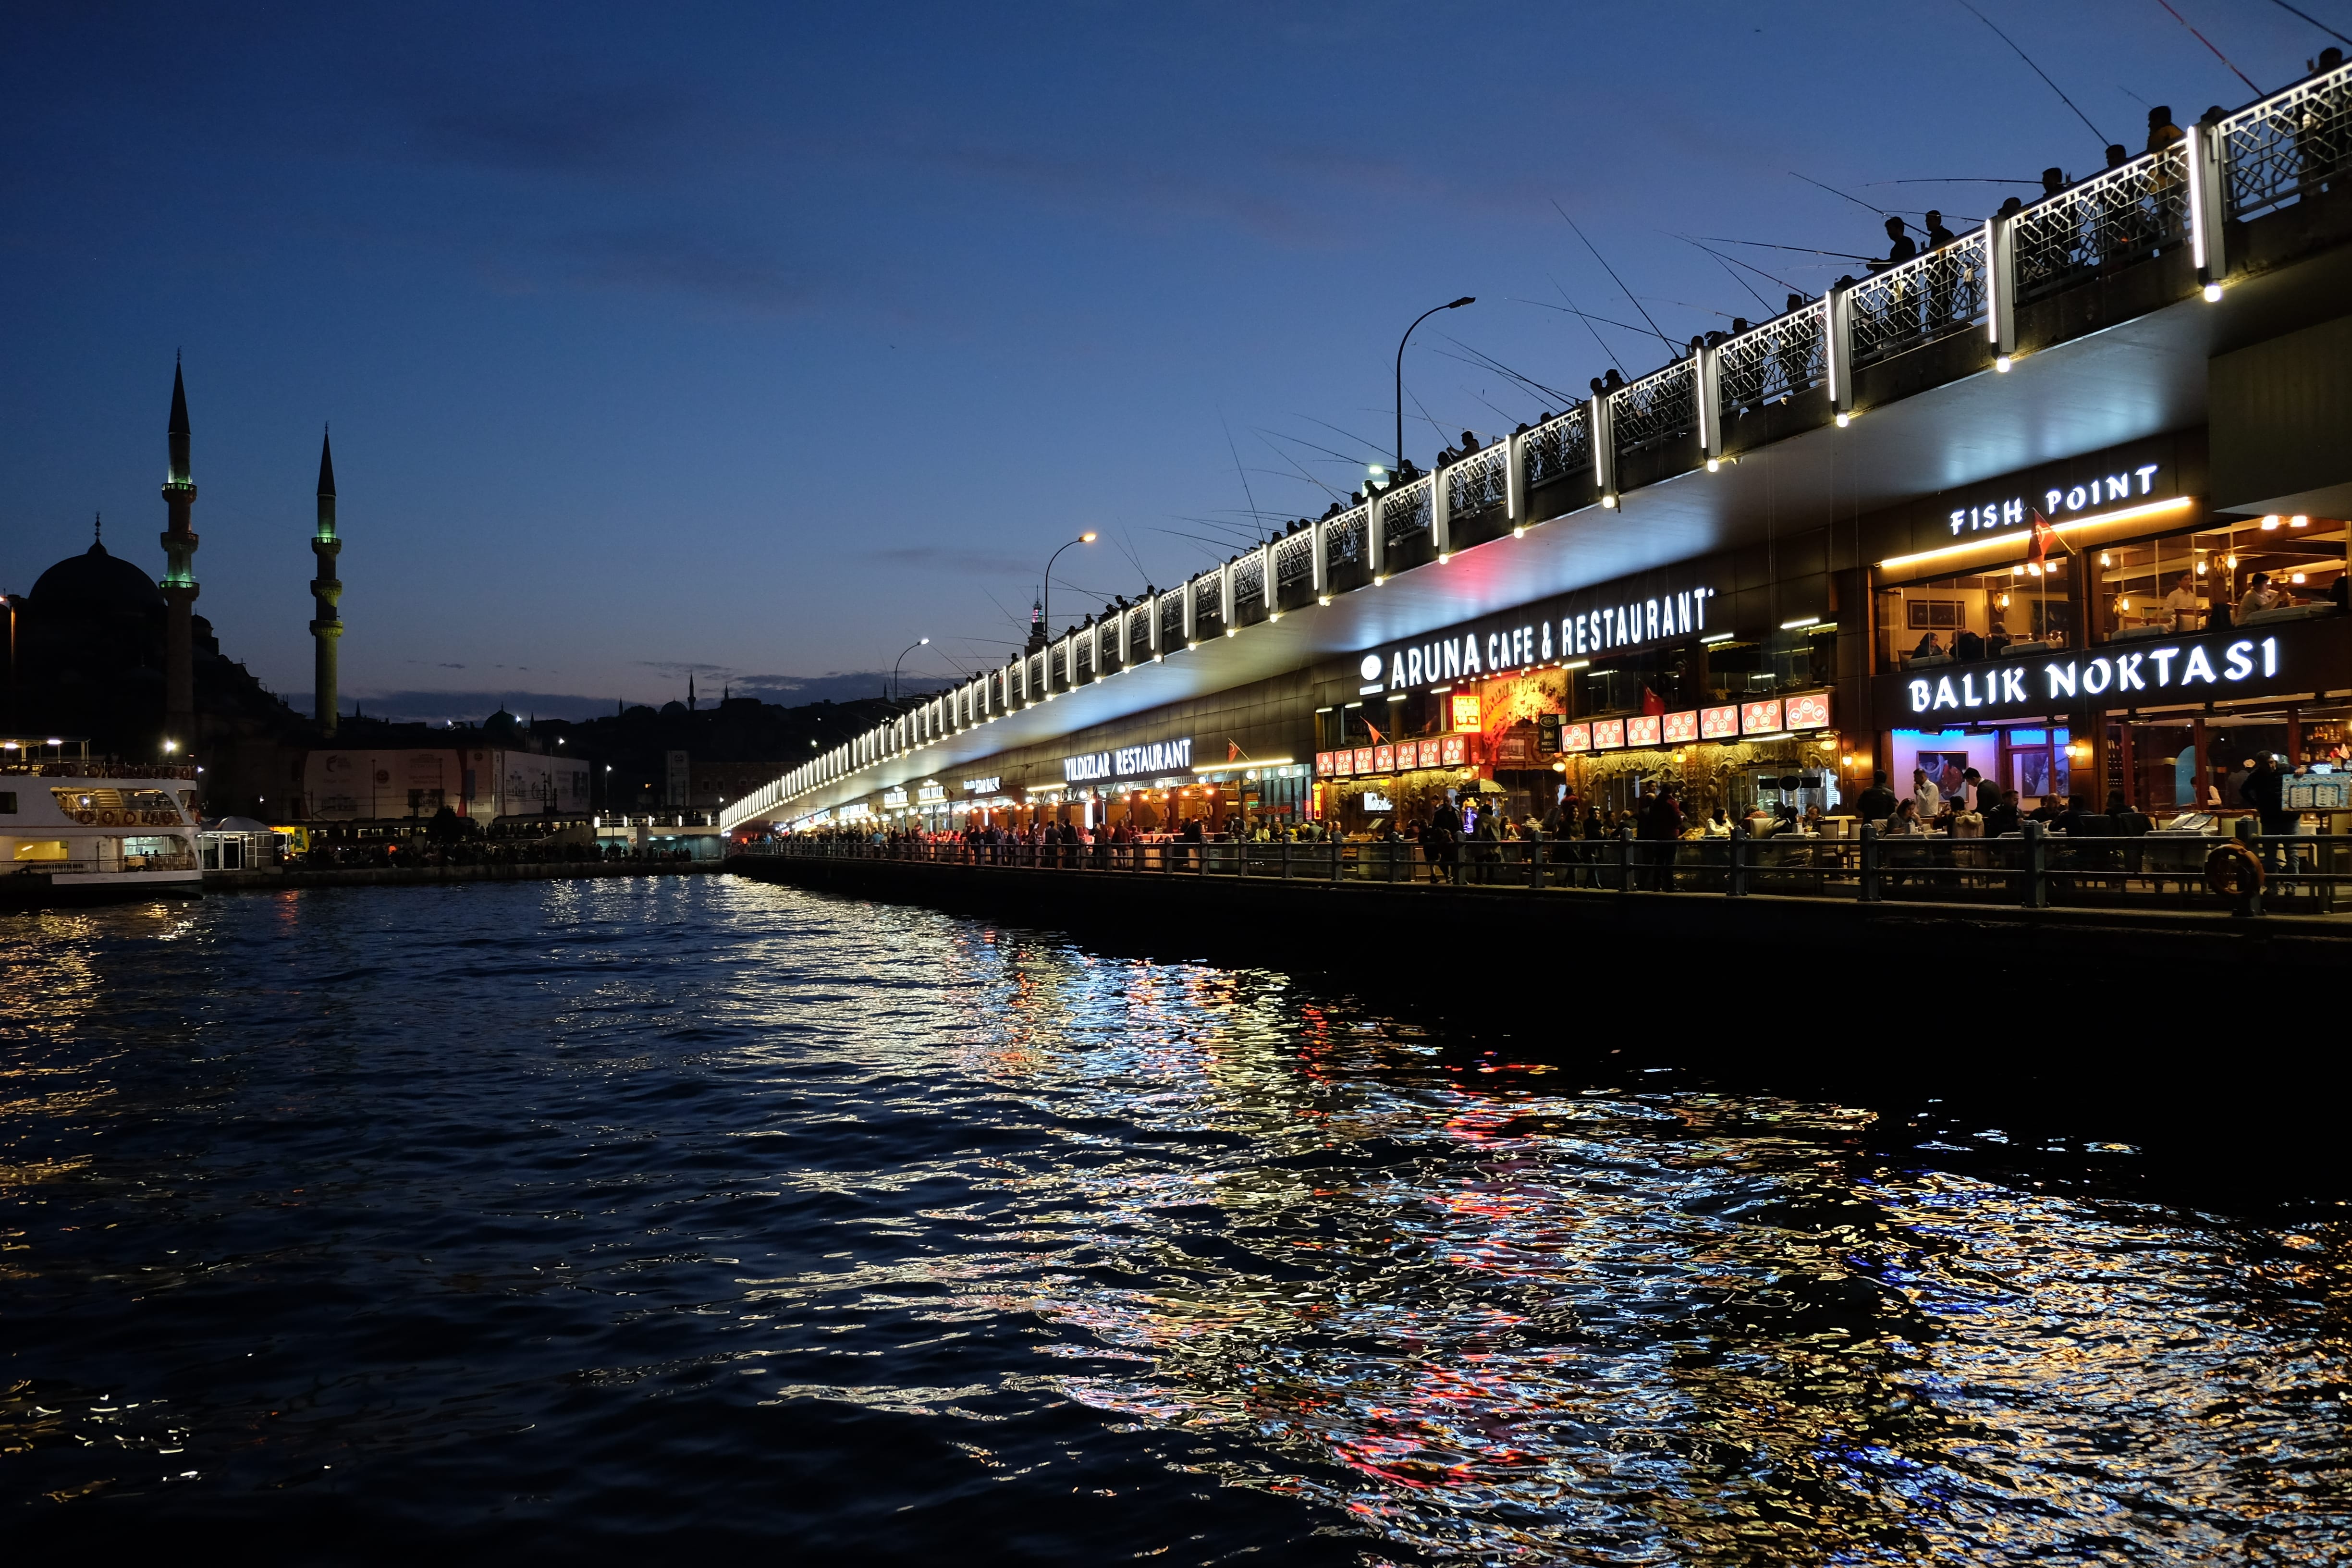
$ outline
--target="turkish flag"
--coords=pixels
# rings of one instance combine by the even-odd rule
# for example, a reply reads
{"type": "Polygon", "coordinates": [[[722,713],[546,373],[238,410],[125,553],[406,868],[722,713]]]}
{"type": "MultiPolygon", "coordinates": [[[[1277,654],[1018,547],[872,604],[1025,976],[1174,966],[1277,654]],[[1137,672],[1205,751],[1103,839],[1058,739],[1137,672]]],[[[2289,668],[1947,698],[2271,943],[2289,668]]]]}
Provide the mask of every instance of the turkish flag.
{"type": "Polygon", "coordinates": [[[1645,686],[1643,690],[1642,704],[1642,712],[1643,716],[1663,716],[1665,711],[1665,705],[1660,697],[1645,686]]]}
{"type": "Polygon", "coordinates": [[[2032,531],[2028,563],[2037,568],[2045,565],[2050,546],[2056,542],[2063,550],[2063,542],[2059,540],[2054,529],[2037,509],[2032,513],[2032,531]]]}
{"type": "Polygon", "coordinates": [[[1368,718],[1364,722],[1365,727],[1370,733],[1375,743],[1387,743],[1387,739],[1368,718]]]}

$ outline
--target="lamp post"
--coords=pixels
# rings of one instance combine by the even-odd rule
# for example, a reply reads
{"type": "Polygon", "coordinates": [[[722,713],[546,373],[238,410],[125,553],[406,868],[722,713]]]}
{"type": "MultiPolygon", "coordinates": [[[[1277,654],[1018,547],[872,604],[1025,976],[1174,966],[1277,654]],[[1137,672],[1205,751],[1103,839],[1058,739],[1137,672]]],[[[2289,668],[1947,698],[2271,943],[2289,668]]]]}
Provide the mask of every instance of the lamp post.
{"type": "Polygon", "coordinates": [[[894,664],[891,689],[894,700],[899,695],[899,669],[905,657],[920,647],[927,646],[930,639],[925,636],[903,651],[894,664]]]}
{"type": "Polygon", "coordinates": [[[1095,531],[1088,531],[1058,548],[1049,559],[1041,596],[1040,613],[1045,637],[1051,641],[1050,624],[1050,574],[1060,553],[1076,544],[1094,542],[1097,536],[1095,531]]]}
{"type": "Polygon", "coordinates": [[[1396,429],[1396,471],[1402,471],[1404,463],[1402,427],[1402,356],[1413,330],[1431,315],[1475,303],[1475,298],[1465,296],[1424,312],[1413,321],[1401,340],[1396,357],[1395,389],[1396,429]]]}

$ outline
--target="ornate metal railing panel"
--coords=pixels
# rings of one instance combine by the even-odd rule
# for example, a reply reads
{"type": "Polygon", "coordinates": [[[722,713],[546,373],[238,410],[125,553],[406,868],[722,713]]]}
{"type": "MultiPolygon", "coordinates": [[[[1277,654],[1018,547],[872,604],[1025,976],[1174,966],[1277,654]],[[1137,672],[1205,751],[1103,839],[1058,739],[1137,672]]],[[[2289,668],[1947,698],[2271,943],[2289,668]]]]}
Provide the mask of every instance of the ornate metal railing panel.
{"type": "Polygon", "coordinates": [[[1075,684],[1080,679],[1092,677],[1096,673],[1093,656],[1093,639],[1090,634],[1084,634],[1072,641],[1070,658],[1076,668],[1069,675],[1070,683],[1075,684]]]}
{"type": "Polygon", "coordinates": [[[1419,536],[1426,536],[1431,530],[1433,480],[1426,476],[1411,483],[1392,489],[1382,498],[1381,513],[1384,544],[1390,551],[1419,536]]]}
{"type": "Polygon", "coordinates": [[[1885,358],[1981,323],[1987,308],[1989,259],[1984,234],[1979,229],[1859,281],[1851,290],[1852,358],[1857,365],[1885,358]]]}
{"type": "Polygon", "coordinates": [[[2222,120],[2220,130],[2228,173],[2226,196],[2228,216],[2240,218],[2341,182],[2338,177],[2352,170],[2352,64],[2299,84],[2222,120]]]}
{"type": "Polygon", "coordinates": [[[1368,507],[1359,506],[1331,519],[1326,526],[1326,553],[1327,568],[1362,563],[1367,558],[1368,507]]]}
{"type": "Polygon", "coordinates": [[[1449,520],[1465,519],[1487,510],[1506,508],[1508,504],[1508,443],[1498,441],[1450,466],[1442,474],[1447,488],[1447,513],[1449,520]]]}
{"type": "Polygon", "coordinates": [[[1128,611],[1128,637],[1131,662],[1139,664],[1148,660],[1151,653],[1150,623],[1151,609],[1149,605],[1139,605],[1128,611]]]}
{"type": "Polygon", "coordinates": [[[1254,614],[1265,600],[1262,556],[1255,552],[1238,560],[1233,568],[1235,612],[1237,619],[1254,614]]]}
{"type": "Polygon", "coordinates": [[[1692,436],[1696,429],[1696,363],[1686,359],[1633,382],[1611,396],[1611,421],[1617,450],[1620,454],[1653,448],[1692,436]]]}
{"type": "Polygon", "coordinates": [[[1277,594],[1311,579],[1313,563],[1313,536],[1311,531],[1303,531],[1286,536],[1276,544],[1275,556],[1277,594]]]}
{"type": "Polygon", "coordinates": [[[1184,647],[1184,636],[1182,595],[1179,592],[1164,595],[1160,605],[1161,649],[1166,650],[1184,647]]]}
{"type": "Polygon", "coordinates": [[[1223,626],[1222,597],[1222,572],[1213,569],[1195,580],[1194,637],[1197,640],[1219,634],[1223,626]]]}
{"type": "Polygon", "coordinates": [[[1809,388],[1824,378],[1826,304],[1818,299],[1726,342],[1717,352],[1722,404],[1726,416],[1781,401],[1809,388]]]}
{"type": "Polygon", "coordinates": [[[1046,654],[1041,653],[1031,657],[1028,662],[1028,680],[1030,693],[1034,696],[1041,696],[1048,689],[1047,679],[1049,667],[1046,654]]]}
{"type": "Polygon", "coordinates": [[[1525,481],[1529,488],[1563,479],[1592,477],[1593,468],[1589,432],[1589,408],[1581,405],[1535,428],[1523,441],[1525,481]]]}
{"type": "Polygon", "coordinates": [[[2147,258],[2168,245],[2187,243],[2187,154],[2183,144],[2160,153],[2142,156],[2029,206],[2016,218],[2013,233],[2017,299],[2029,301],[2073,286],[2097,273],[2147,258]]]}

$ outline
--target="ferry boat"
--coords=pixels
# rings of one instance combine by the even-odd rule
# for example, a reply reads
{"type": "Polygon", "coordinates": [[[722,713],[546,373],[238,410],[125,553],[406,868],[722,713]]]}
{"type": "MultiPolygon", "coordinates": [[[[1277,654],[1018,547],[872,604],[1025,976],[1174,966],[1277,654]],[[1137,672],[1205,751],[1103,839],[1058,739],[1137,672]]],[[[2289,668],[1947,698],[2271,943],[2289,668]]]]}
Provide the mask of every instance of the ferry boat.
{"type": "Polygon", "coordinates": [[[87,742],[0,738],[0,906],[40,906],[202,894],[198,841],[196,770],[194,766],[134,763],[89,756],[87,742]]]}

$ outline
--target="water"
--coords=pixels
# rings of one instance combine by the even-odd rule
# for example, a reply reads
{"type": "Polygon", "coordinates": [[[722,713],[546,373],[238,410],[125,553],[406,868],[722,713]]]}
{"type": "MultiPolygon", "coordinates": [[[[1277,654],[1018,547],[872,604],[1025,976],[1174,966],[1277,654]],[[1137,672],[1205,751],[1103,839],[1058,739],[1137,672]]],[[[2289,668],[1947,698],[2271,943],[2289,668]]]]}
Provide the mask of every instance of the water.
{"type": "Polygon", "coordinates": [[[262,1560],[657,1561],[739,1545],[807,1562],[1839,1563],[2328,1561],[2351,1535],[2347,1226],[2329,1194],[2214,1206],[2158,1179],[2150,1153],[2099,1127],[2001,1124],[1922,1096],[1868,1106],[1713,1081],[1675,1065],[1672,1027],[1644,1057],[1449,1032],[1283,973],[1144,961],[970,921],[721,879],[352,890],[8,919],[0,927],[7,1081],[0,1121],[0,1494],[19,1542],[233,1544],[262,1560]]]}

